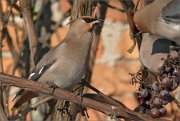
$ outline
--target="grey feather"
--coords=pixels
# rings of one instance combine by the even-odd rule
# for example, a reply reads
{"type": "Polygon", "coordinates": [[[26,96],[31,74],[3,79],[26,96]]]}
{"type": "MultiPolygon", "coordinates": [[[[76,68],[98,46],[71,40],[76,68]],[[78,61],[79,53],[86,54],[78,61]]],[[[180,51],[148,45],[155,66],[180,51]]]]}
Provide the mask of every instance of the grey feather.
{"type": "Polygon", "coordinates": [[[180,0],[172,0],[167,6],[163,8],[162,13],[162,15],[163,19],[169,22],[171,22],[175,23],[180,24],[180,0]]]}

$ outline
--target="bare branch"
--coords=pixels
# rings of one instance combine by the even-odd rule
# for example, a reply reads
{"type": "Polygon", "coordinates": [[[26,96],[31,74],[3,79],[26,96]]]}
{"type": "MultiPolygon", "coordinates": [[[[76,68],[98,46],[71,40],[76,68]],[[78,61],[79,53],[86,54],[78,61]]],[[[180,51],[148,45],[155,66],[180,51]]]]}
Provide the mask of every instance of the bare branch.
{"type": "Polygon", "coordinates": [[[21,0],[20,1],[20,5],[22,10],[21,13],[22,13],[24,22],[28,37],[29,41],[30,48],[31,52],[31,57],[33,61],[32,67],[34,68],[34,58],[36,53],[38,40],[36,35],[34,27],[31,16],[30,10],[30,6],[29,2],[31,1],[21,0]]]}
{"type": "Polygon", "coordinates": [[[77,104],[86,106],[104,113],[110,116],[117,117],[115,118],[121,117],[137,121],[141,120],[144,121],[166,121],[168,120],[154,119],[149,116],[144,114],[140,114],[136,112],[132,111],[127,108],[123,108],[111,105],[97,101],[94,99],[83,97],[83,98],[73,93],[60,89],[59,88],[55,89],[53,94],[51,94],[52,90],[52,88],[49,88],[49,85],[24,79],[17,77],[4,74],[0,73],[0,82],[3,84],[5,84],[22,88],[38,93],[38,92],[41,93],[45,94],[52,95],[56,98],[57,98],[73,102],[77,104]]]}
{"type": "Polygon", "coordinates": [[[128,50],[129,54],[130,52],[131,54],[134,49],[136,45],[136,41],[138,45],[139,50],[140,49],[141,41],[141,36],[137,33],[139,33],[139,31],[135,25],[134,21],[133,20],[133,14],[134,14],[132,9],[128,6],[128,2],[132,2],[133,1],[120,0],[119,1],[122,5],[122,6],[124,9],[127,16],[128,23],[130,27],[131,33],[132,35],[131,36],[133,40],[133,44],[132,47],[128,50]],[[135,34],[136,37],[134,37],[135,34]]]}

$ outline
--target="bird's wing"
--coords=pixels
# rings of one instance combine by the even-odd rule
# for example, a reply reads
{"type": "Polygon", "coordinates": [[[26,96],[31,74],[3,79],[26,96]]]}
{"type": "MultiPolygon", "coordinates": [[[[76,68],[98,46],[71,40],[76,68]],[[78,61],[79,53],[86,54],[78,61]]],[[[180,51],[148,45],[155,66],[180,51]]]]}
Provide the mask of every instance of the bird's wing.
{"type": "Polygon", "coordinates": [[[35,81],[37,81],[41,76],[45,71],[46,73],[46,69],[47,70],[54,64],[55,60],[55,59],[51,61],[50,62],[39,67],[34,69],[32,73],[30,74],[29,79],[35,81]]]}
{"type": "Polygon", "coordinates": [[[35,81],[37,81],[50,67],[55,63],[57,59],[55,58],[59,58],[61,57],[56,55],[61,55],[61,52],[62,54],[64,48],[66,48],[65,45],[66,47],[66,43],[63,41],[61,42],[55,47],[48,51],[41,59],[37,64],[35,68],[31,74],[30,75],[28,79],[35,81]]]}
{"type": "Polygon", "coordinates": [[[162,12],[162,16],[164,20],[175,23],[180,24],[180,0],[172,0],[167,6],[163,8],[162,12]]]}

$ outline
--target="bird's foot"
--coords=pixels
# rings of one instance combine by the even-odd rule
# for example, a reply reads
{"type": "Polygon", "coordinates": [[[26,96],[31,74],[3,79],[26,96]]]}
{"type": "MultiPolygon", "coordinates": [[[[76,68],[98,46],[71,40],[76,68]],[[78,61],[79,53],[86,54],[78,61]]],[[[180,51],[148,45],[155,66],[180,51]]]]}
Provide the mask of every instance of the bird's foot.
{"type": "Polygon", "coordinates": [[[83,79],[79,82],[79,83],[77,87],[72,91],[76,93],[76,95],[77,95],[81,97],[81,103],[83,99],[83,94],[84,86],[86,86],[86,83],[89,83],[83,79]]]}
{"type": "Polygon", "coordinates": [[[52,90],[51,94],[53,94],[55,89],[59,87],[55,84],[51,82],[46,82],[49,84],[49,88],[52,88],[52,90]]]}
{"type": "Polygon", "coordinates": [[[86,87],[86,83],[88,83],[85,79],[85,75],[84,75],[81,80],[82,81],[79,81],[78,85],[74,90],[73,88],[73,92],[76,92],[78,90],[82,90],[83,92],[84,88],[85,85],[86,87]]]}

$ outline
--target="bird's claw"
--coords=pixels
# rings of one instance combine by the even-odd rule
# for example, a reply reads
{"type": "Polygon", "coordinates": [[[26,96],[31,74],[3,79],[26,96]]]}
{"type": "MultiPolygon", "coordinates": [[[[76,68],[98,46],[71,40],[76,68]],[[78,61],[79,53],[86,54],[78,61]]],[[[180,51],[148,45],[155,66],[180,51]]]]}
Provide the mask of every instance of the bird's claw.
{"type": "Polygon", "coordinates": [[[57,85],[51,82],[46,82],[49,84],[49,88],[52,88],[52,90],[51,94],[53,94],[55,89],[58,87],[57,85]]]}

